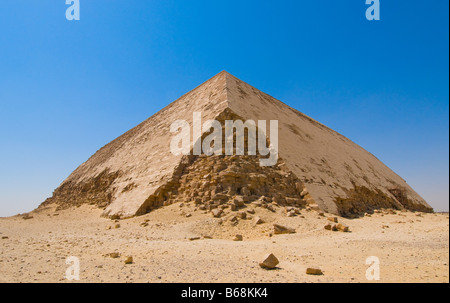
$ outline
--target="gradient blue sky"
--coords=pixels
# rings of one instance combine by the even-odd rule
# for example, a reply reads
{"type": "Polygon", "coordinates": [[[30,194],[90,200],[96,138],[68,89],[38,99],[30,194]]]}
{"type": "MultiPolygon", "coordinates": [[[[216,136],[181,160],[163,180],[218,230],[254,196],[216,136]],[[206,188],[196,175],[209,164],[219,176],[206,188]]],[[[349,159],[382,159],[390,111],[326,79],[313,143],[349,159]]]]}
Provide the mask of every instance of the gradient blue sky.
{"type": "Polygon", "coordinates": [[[191,0],[81,0],[81,20],[69,22],[65,18],[65,0],[0,0],[0,217],[33,210],[77,167],[102,146],[155,113],[177,98],[222,70],[226,70],[243,80],[343,134],[375,155],[402,177],[438,211],[449,210],[449,0],[410,1],[402,0],[381,0],[381,21],[368,22],[365,18],[365,0],[317,1],[191,0]]]}

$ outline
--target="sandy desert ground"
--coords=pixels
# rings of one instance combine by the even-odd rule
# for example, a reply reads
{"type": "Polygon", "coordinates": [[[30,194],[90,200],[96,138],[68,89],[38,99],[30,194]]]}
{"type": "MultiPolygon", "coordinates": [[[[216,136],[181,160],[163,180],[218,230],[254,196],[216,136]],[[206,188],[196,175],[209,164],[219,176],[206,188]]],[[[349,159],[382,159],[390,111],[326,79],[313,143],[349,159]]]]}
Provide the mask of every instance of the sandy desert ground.
{"type": "Polygon", "coordinates": [[[380,282],[449,282],[449,214],[424,214],[409,212],[390,213],[386,211],[358,219],[338,219],[350,227],[351,233],[335,232],[323,229],[329,215],[321,216],[315,211],[303,210],[301,216],[287,217],[281,207],[274,213],[266,209],[255,207],[256,214],[249,214],[247,219],[231,220],[232,212],[219,219],[204,211],[195,210],[193,205],[179,203],[150,212],[146,215],[118,221],[100,217],[102,210],[88,205],[56,212],[53,206],[29,213],[32,218],[24,219],[22,215],[0,219],[0,282],[224,282],[369,282],[366,278],[366,259],[371,255],[380,259],[380,282]],[[65,263],[68,256],[78,257],[80,261],[80,281],[69,281],[63,276],[70,265],[65,263]],[[272,253],[281,261],[275,270],[265,270],[258,265],[267,253],[272,253]],[[296,229],[296,233],[277,235],[272,234],[274,222],[296,229]],[[306,275],[306,267],[319,267],[324,273],[319,276],[306,275]],[[133,264],[124,264],[127,256],[133,256],[133,264]],[[236,234],[243,235],[243,241],[232,241],[236,234]],[[266,223],[255,225],[255,216],[259,217],[266,223]],[[119,257],[114,258],[109,254],[117,252],[119,257]]]}

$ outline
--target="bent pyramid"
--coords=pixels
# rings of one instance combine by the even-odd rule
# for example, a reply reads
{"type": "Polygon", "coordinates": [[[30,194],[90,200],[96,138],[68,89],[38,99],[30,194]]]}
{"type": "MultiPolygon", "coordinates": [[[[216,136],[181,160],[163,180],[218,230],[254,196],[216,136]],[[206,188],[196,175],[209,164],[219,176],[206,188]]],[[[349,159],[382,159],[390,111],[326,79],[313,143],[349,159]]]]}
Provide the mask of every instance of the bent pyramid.
{"type": "Polygon", "coordinates": [[[345,137],[305,115],[223,71],[99,150],[68,177],[41,206],[56,203],[61,208],[88,203],[104,208],[104,216],[128,217],[144,214],[158,207],[181,201],[192,201],[211,210],[221,204],[239,201],[246,203],[257,200],[272,204],[308,206],[347,217],[355,217],[379,208],[405,209],[428,212],[433,210],[406,182],[371,154],[345,137]],[[272,167],[257,166],[257,156],[193,156],[173,155],[170,151],[170,142],[174,134],[169,131],[171,123],[177,120],[185,120],[192,125],[194,112],[202,112],[202,122],[213,118],[222,122],[227,119],[258,120],[279,120],[278,163],[272,167]]]}

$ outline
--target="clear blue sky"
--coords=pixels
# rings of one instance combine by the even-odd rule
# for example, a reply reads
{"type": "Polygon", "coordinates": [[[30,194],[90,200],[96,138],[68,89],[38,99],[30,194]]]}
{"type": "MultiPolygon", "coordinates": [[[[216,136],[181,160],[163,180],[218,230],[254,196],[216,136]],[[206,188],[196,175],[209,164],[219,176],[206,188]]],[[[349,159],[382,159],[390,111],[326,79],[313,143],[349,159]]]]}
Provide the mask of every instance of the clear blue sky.
{"type": "Polygon", "coordinates": [[[67,21],[65,17],[65,0],[0,0],[0,217],[33,210],[77,167],[102,146],[155,113],[172,101],[222,70],[226,70],[243,80],[343,134],[375,155],[402,177],[437,210],[448,210],[449,206],[449,6],[448,0],[381,0],[381,21],[368,22],[365,18],[365,0],[317,1],[191,0],[81,0],[81,21],[67,21]]]}

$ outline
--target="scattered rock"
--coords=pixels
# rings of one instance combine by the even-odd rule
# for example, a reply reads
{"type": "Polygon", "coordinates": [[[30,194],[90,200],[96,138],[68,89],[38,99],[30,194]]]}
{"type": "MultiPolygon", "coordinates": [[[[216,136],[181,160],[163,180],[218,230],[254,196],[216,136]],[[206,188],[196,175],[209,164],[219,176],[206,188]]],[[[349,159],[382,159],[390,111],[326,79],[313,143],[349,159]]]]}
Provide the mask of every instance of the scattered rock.
{"type": "Polygon", "coordinates": [[[132,264],[133,262],[133,257],[131,256],[127,256],[127,257],[124,262],[126,264],[132,264]]]}
{"type": "Polygon", "coordinates": [[[239,234],[238,234],[234,237],[233,241],[243,241],[243,236],[239,234]]]}
{"type": "Polygon", "coordinates": [[[306,270],[306,274],[311,275],[323,275],[323,273],[321,269],[317,268],[307,268],[306,270]]]}
{"type": "Polygon", "coordinates": [[[331,224],[327,224],[323,227],[327,230],[330,230],[331,232],[332,226],[331,224]]]}
{"type": "Polygon", "coordinates": [[[241,219],[245,220],[247,217],[247,213],[245,212],[239,212],[238,215],[241,219]]]}
{"type": "Polygon", "coordinates": [[[211,211],[214,217],[219,218],[220,218],[221,214],[222,216],[223,210],[221,209],[216,208],[218,209],[214,209],[211,211]]]}
{"type": "Polygon", "coordinates": [[[308,191],[305,187],[305,189],[303,189],[302,193],[301,191],[301,196],[304,197],[308,194],[308,191]]]}
{"type": "Polygon", "coordinates": [[[236,196],[233,201],[234,205],[238,207],[240,207],[244,206],[245,202],[244,203],[244,198],[241,196],[236,196]]]}
{"type": "Polygon", "coordinates": [[[311,209],[315,211],[320,211],[320,207],[315,203],[313,199],[308,199],[307,202],[310,208],[311,209]]]}
{"type": "Polygon", "coordinates": [[[266,208],[272,212],[276,212],[276,210],[272,204],[267,204],[266,208]]]}
{"type": "Polygon", "coordinates": [[[120,228],[120,224],[115,224],[114,228],[116,228],[114,229],[120,228]]]}
{"type": "Polygon", "coordinates": [[[255,224],[261,224],[265,222],[258,216],[257,216],[254,218],[255,224]]]}
{"type": "Polygon", "coordinates": [[[346,225],[342,223],[338,223],[336,226],[337,230],[338,230],[342,232],[349,232],[349,227],[346,225]]]}
{"type": "Polygon", "coordinates": [[[2,236],[2,239],[9,239],[9,237],[7,236],[2,236]]]}
{"type": "Polygon", "coordinates": [[[236,215],[234,215],[230,217],[229,220],[231,222],[236,222],[238,219],[236,215]]]}
{"type": "Polygon", "coordinates": [[[187,218],[192,216],[192,214],[188,213],[185,215],[187,218]]]}
{"type": "Polygon", "coordinates": [[[113,252],[107,255],[110,257],[113,258],[119,258],[120,257],[120,253],[116,252],[113,252]]]}
{"type": "Polygon", "coordinates": [[[250,214],[255,214],[255,210],[253,209],[247,209],[247,212],[250,214]]]}
{"type": "Polygon", "coordinates": [[[274,234],[291,234],[296,232],[295,229],[283,226],[278,224],[275,224],[273,225],[274,229],[274,234]]]}
{"type": "Polygon", "coordinates": [[[259,264],[262,268],[267,269],[273,269],[279,264],[279,260],[272,254],[269,254],[265,256],[264,260],[260,263],[259,264]]]}
{"type": "Polygon", "coordinates": [[[22,217],[22,219],[27,220],[27,219],[31,219],[34,217],[32,216],[27,213],[28,214],[24,214],[22,217]]]}
{"type": "Polygon", "coordinates": [[[338,218],[336,217],[328,217],[327,219],[332,222],[337,223],[338,223],[338,218]]]}
{"type": "Polygon", "coordinates": [[[197,236],[193,237],[190,237],[189,240],[191,241],[198,240],[201,238],[197,236]]]}

